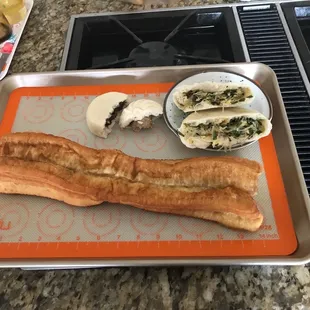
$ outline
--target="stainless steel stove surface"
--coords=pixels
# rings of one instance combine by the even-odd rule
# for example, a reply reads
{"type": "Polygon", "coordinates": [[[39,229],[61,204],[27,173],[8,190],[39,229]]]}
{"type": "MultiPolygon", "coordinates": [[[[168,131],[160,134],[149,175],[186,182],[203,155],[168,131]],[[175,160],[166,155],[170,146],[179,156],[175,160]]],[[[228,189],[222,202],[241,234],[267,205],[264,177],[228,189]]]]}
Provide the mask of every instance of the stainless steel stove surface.
{"type": "Polygon", "coordinates": [[[67,39],[60,70],[71,70],[144,67],[193,65],[206,63],[237,62],[251,61],[264,63],[272,68],[276,73],[299,157],[308,191],[310,194],[310,99],[309,94],[310,86],[309,82],[310,74],[310,1],[293,2],[289,1],[277,2],[224,5],[190,8],[186,8],[129,13],[76,15],[72,17],[68,32],[67,39]]]}

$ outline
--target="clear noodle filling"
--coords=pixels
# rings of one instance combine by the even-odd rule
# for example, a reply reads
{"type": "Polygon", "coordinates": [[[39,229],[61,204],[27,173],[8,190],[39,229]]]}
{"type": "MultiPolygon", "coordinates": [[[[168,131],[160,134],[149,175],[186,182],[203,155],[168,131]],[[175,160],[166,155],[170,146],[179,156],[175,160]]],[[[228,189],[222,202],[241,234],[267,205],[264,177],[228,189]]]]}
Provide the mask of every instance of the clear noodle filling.
{"type": "Polygon", "coordinates": [[[257,135],[260,135],[264,130],[263,119],[254,119],[247,117],[237,117],[230,120],[224,120],[217,122],[210,122],[203,124],[199,124],[198,126],[194,126],[191,124],[185,124],[185,128],[184,136],[201,137],[205,137],[213,141],[213,145],[221,145],[220,141],[231,141],[238,142],[245,141],[252,138],[257,135]]]}
{"type": "Polygon", "coordinates": [[[246,97],[245,93],[245,89],[243,87],[239,87],[235,89],[226,89],[225,91],[217,92],[204,91],[199,89],[186,92],[184,94],[187,99],[186,102],[186,106],[193,108],[196,106],[200,105],[203,101],[215,106],[220,106],[224,104],[228,104],[233,105],[237,103],[245,101],[246,98],[252,98],[252,95],[246,97]]]}

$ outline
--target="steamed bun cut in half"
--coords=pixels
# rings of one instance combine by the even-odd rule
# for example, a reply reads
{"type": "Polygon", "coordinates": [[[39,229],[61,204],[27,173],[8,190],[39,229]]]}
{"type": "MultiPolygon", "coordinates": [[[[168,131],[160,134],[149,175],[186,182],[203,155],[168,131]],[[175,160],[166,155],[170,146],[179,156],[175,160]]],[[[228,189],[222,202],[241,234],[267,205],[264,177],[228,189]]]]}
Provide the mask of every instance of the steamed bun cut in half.
{"type": "Polygon", "coordinates": [[[123,93],[117,92],[108,92],[97,97],[91,102],[87,110],[86,117],[87,124],[90,131],[95,135],[103,138],[107,138],[107,137],[112,130],[112,128],[119,119],[119,117],[122,111],[127,104],[128,95],[123,93]]]}
{"type": "Polygon", "coordinates": [[[220,109],[215,109],[197,112],[192,113],[184,119],[179,129],[179,135],[181,140],[184,145],[190,148],[197,148],[204,149],[208,148],[223,149],[229,149],[237,146],[241,146],[250,142],[258,140],[270,134],[272,127],[271,122],[262,114],[256,111],[242,108],[228,108],[223,111],[220,109]]]}
{"type": "Polygon", "coordinates": [[[173,99],[176,106],[181,110],[185,112],[190,112],[216,108],[236,107],[250,104],[254,99],[254,94],[249,86],[239,83],[221,83],[208,81],[208,82],[197,83],[190,85],[182,85],[177,88],[173,95],[173,99]]]}
{"type": "Polygon", "coordinates": [[[145,99],[141,99],[131,103],[123,110],[121,115],[119,124],[121,128],[131,127],[133,131],[138,132],[142,129],[152,128],[154,122],[156,118],[163,114],[163,109],[162,105],[152,100],[145,99]]]}

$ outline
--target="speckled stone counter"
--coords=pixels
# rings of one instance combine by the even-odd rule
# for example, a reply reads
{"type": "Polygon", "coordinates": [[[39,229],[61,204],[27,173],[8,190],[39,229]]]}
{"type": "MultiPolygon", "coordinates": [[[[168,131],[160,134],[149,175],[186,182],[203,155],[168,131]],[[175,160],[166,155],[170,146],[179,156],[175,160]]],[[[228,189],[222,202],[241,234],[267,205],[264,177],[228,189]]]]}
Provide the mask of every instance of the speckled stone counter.
{"type": "Polygon", "coordinates": [[[52,271],[34,271],[4,270],[0,271],[0,310],[17,309],[29,310],[34,309],[71,309],[98,309],[102,310],[113,309],[130,309],[149,310],[174,309],[178,310],[209,309],[223,310],[240,309],[297,309],[301,310],[310,308],[310,275],[308,269],[304,267],[281,268],[277,267],[250,267],[244,268],[232,267],[228,268],[209,267],[205,268],[144,268],[120,269],[116,268],[88,270],[52,271]]]}
{"type": "MultiPolygon", "coordinates": [[[[270,267],[228,267],[222,268],[216,267],[194,268],[114,268],[89,270],[45,271],[0,270],[0,310],[19,309],[82,309],[157,309],[220,309],[310,309],[310,276],[308,267],[303,266],[290,268],[270,267]]],[[[70,15],[86,12],[123,11],[141,10],[145,8],[116,1],[98,0],[34,0],[34,6],[9,72],[9,73],[50,71],[57,70],[60,64],[70,15]]],[[[208,3],[205,1],[171,1],[170,6],[201,5],[208,3]]]]}

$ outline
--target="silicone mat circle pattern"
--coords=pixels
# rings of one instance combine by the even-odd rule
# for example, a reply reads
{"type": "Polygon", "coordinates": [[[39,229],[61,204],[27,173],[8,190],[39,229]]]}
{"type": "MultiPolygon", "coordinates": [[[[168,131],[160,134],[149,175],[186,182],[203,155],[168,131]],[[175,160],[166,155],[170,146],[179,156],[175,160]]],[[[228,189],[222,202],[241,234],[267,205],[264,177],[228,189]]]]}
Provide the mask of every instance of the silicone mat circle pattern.
{"type": "MultiPolygon", "coordinates": [[[[148,212],[128,206],[115,205],[106,203],[99,206],[88,208],[73,207],[61,202],[44,198],[14,195],[0,195],[0,257],[67,257],[171,257],[281,255],[289,254],[294,251],[297,245],[273,142],[272,135],[246,148],[228,154],[258,161],[263,165],[266,171],[259,179],[259,192],[255,198],[264,217],[264,223],[258,232],[252,233],[229,229],[215,223],[186,217],[148,212]],[[12,252],[4,251],[9,243],[12,252]],[[34,251],[28,250],[33,247],[34,251]]],[[[24,131],[43,132],[62,136],[92,148],[117,148],[129,155],[144,158],[170,159],[200,156],[214,156],[214,153],[198,150],[187,149],[166,125],[163,119],[157,119],[153,129],[135,133],[129,129],[121,130],[116,124],[107,140],[93,136],[89,131],[85,121],[86,107],[100,93],[111,91],[122,91],[130,94],[131,101],[146,97],[162,103],[171,84],[159,84],[157,85],[113,86],[91,87],[31,88],[17,89],[12,95],[0,129],[0,133],[24,131]]],[[[224,152],[218,152],[216,156],[226,156],[224,152]]]]}

